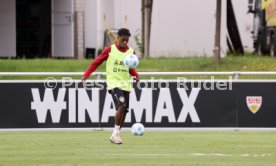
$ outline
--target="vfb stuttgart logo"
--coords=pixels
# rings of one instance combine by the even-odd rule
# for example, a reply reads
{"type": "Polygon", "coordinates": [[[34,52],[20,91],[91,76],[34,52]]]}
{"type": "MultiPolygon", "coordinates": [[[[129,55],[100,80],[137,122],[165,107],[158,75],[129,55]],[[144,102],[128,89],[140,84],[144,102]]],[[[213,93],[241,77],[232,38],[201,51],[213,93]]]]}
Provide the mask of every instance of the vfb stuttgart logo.
{"type": "Polygon", "coordinates": [[[261,107],[262,103],[262,96],[247,96],[246,99],[247,105],[250,111],[255,114],[256,113],[258,112],[261,107]]]}

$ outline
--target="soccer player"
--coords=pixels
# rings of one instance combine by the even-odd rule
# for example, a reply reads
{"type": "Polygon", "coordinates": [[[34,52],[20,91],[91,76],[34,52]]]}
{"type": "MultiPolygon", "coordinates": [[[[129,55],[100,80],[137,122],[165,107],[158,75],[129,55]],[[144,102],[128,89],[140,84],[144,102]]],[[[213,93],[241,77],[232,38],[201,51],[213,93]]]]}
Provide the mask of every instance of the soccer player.
{"type": "Polygon", "coordinates": [[[129,103],[129,94],[131,90],[131,77],[132,75],[138,84],[139,80],[139,75],[135,69],[128,69],[125,65],[124,67],[123,61],[126,56],[130,54],[134,54],[134,50],[130,47],[128,45],[129,38],[131,35],[129,30],[125,28],[121,28],[118,32],[117,40],[116,44],[114,44],[109,47],[105,48],[101,54],[91,63],[86,71],[83,76],[82,81],[83,82],[89,77],[91,73],[95,71],[99,65],[101,65],[103,61],[107,61],[106,65],[107,81],[107,87],[108,91],[112,96],[116,108],[115,121],[115,126],[112,134],[110,138],[110,142],[116,144],[122,144],[123,142],[120,136],[120,130],[125,120],[125,117],[128,111],[129,103]]]}

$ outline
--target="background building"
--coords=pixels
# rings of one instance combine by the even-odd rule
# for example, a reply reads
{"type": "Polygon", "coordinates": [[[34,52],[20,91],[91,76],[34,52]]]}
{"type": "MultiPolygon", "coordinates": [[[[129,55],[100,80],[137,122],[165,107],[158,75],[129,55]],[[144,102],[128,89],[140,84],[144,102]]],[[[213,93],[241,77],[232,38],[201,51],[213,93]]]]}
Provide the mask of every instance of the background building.
{"type": "MultiPolygon", "coordinates": [[[[134,40],[134,36],[140,38],[141,30],[141,0],[8,0],[0,0],[0,57],[59,57],[82,58],[89,54],[93,57],[97,56],[98,51],[104,48],[104,36],[105,30],[109,27],[115,30],[125,26],[130,29],[132,33],[132,37],[130,41],[130,45],[138,50],[137,41],[134,40]]],[[[166,0],[154,1],[152,20],[152,30],[150,56],[155,57],[165,56],[174,57],[197,56],[209,56],[213,55],[214,40],[215,32],[215,16],[216,0],[185,1],[181,0],[174,0],[173,2],[166,0]]],[[[252,46],[251,30],[253,17],[247,14],[247,1],[233,0],[237,20],[242,40],[244,46],[250,50],[252,46]]],[[[222,15],[222,32],[221,42],[222,54],[225,55],[227,50],[226,38],[227,34],[226,23],[226,0],[223,0],[222,15]]]]}

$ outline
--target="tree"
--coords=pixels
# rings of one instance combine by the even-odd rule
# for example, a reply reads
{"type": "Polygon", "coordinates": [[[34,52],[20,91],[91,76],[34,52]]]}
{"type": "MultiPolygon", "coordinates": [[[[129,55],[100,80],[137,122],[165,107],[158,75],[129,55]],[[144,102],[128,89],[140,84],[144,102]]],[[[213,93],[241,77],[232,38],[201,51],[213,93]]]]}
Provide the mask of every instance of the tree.
{"type": "Polygon", "coordinates": [[[142,4],[142,23],[142,56],[145,57],[149,57],[150,44],[151,26],[152,18],[153,0],[141,0],[142,4]]]}

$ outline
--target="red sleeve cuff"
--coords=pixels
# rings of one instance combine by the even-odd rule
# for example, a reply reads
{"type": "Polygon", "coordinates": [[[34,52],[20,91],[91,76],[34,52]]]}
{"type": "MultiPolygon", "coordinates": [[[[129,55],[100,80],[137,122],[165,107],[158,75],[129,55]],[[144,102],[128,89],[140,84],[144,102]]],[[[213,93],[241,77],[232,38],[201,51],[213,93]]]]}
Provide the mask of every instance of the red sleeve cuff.
{"type": "Polygon", "coordinates": [[[134,69],[129,69],[129,71],[130,75],[134,77],[139,78],[139,76],[138,72],[134,69]]]}

